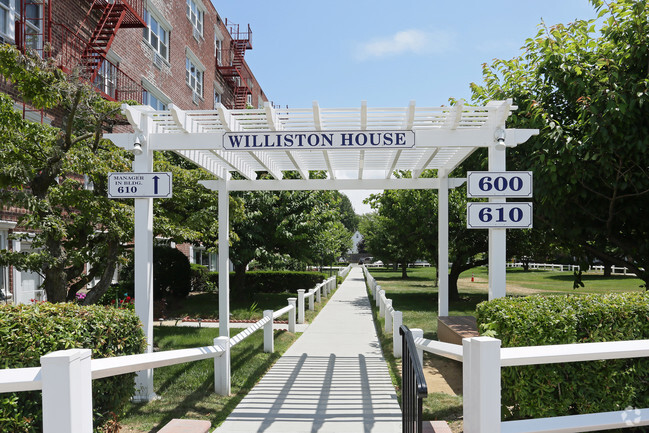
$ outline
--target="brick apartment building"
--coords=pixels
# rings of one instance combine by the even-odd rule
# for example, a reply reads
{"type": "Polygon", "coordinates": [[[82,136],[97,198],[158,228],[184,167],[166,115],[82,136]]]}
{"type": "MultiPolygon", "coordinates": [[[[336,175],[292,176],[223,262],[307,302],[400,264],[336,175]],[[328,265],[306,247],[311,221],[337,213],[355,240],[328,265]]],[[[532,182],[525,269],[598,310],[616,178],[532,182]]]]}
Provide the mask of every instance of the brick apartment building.
{"type": "MultiPolygon", "coordinates": [[[[105,98],[118,101],[130,99],[162,111],[171,103],[185,110],[211,110],[221,105],[230,110],[262,107],[268,100],[245,60],[245,52],[252,48],[252,33],[249,26],[241,27],[222,18],[209,0],[0,0],[0,42],[39,52],[41,56],[51,56],[65,72],[80,68],[87,79],[105,98]]],[[[0,302],[24,303],[43,295],[38,289],[42,281],[37,273],[21,272],[10,267],[0,267],[0,302]]],[[[1,206],[0,211],[0,250],[29,251],[29,243],[9,239],[10,233],[21,230],[16,223],[24,210],[1,206]]],[[[55,120],[55,114],[36,111],[17,99],[16,106],[30,120],[49,123],[55,120]]],[[[182,250],[195,262],[215,266],[215,257],[196,247],[182,246],[182,250]]],[[[6,83],[0,83],[0,91],[12,93],[6,83]]]]}

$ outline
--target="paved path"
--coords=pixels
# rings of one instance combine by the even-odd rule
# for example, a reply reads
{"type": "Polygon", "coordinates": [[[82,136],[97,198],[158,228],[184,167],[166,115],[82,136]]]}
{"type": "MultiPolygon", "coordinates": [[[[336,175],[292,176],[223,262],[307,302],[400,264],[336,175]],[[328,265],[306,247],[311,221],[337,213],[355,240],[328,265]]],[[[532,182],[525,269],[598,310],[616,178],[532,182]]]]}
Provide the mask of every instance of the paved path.
{"type": "Polygon", "coordinates": [[[239,432],[256,433],[401,433],[401,413],[375,330],[361,268],[354,267],[347,278],[302,336],[295,342],[272,368],[241,402],[216,432],[221,433],[239,432]]]}

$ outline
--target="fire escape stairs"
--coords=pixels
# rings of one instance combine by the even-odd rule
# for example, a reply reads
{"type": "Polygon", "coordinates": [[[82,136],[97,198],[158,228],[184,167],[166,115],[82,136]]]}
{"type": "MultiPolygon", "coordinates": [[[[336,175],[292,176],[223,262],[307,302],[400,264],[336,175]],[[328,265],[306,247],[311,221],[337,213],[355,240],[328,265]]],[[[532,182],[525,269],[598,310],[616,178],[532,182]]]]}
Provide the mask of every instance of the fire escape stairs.
{"type": "Polygon", "coordinates": [[[249,73],[246,67],[244,60],[245,53],[247,49],[251,49],[250,31],[248,26],[248,33],[240,33],[238,24],[230,26],[230,32],[233,37],[230,48],[232,57],[231,64],[226,66],[219,66],[217,67],[223,76],[227,78],[232,89],[234,98],[233,109],[244,109],[247,107],[248,97],[252,92],[249,86],[249,73]]]}
{"type": "Polygon", "coordinates": [[[92,35],[90,40],[81,57],[83,67],[91,82],[95,80],[99,72],[103,62],[114,40],[117,31],[121,26],[128,11],[124,6],[116,2],[114,3],[109,3],[104,7],[102,15],[92,35]]]}

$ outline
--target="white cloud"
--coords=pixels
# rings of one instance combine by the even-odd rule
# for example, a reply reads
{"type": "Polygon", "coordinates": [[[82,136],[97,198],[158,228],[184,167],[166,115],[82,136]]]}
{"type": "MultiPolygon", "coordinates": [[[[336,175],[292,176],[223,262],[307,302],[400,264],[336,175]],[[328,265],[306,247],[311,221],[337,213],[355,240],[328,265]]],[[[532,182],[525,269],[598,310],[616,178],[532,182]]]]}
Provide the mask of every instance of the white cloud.
{"type": "Polygon", "coordinates": [[[452,34],[440,31],[430,32],[414,29],[400,31],[388,37],[378,38],[365,42],[359,44],[357,51],[357,58],[360,60],[365,60],[373,58],[383,58],[408,53],[418,54],[433,53],[441,53],[450,50],[454,38],[452,34]]]}

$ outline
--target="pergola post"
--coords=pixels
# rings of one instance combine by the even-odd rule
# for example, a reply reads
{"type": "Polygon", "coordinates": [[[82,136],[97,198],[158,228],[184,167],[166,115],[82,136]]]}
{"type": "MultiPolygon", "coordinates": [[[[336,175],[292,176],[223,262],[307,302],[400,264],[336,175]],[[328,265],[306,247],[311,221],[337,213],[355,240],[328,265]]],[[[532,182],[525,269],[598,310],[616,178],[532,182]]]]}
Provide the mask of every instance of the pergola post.
{"type": "Polygon", "coordinates": [[[218,231],[218,256],[219,288],[218,292],[219,296],[219,335],[222,337],[229,337],[229,322],[230,312],[229,293],[230,289],[229,284],[229,193],[226,180],[219,181],[218,196],[218,216],[219,220],[218,231]]]}
{"type": "Polygon", "coordinates": [[[449,298],[448,288],[449,277],[448,272],[449,232],[448,228],[449,218],[448,212],[449,182],[447,171],[440,170],[438,175],[440,183],[438,193],[438,273],[439,277],[438,288],[438,317],[449,316],[449,298]]]}
{"type": "MultiPolygon", "coordinates": [[[[146,353],[151,353],[153,349],[153,198],[135,198],[135,203],[134,270],[135,292],[135,310],[142,323],[146,342],[146,353]]],[[[133,400],[140,401],[150,401],[155,398],[153,387],[153,369],[138,371],[136,378],[136,394],[133,400]]],[[[153,171],[153,153],[146,140],[142,140],[141,145],[143,152],[135,156],[132,168],[135,173],[140,172],[147,173],[153,171]]]]}
{"type": "MultiPolygon", "coordinates": [[[[488,254],[489,266],[488,299],[490,300],[506,296],[506,234],[507,230],[502,228],[489,228],[489,250],[488,254]]],[[[488,148],[488,163],[489,171],[493,171],[502,172],[506,171],[506,148],[503,141],[500,145],[493,145],[488,148]]],[[[506,198],[490,198],[489,203],[502,203],[506,202],[506,198]]]]}

